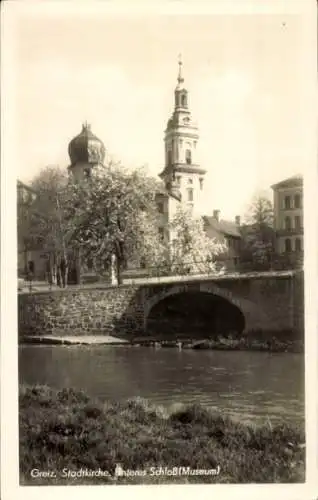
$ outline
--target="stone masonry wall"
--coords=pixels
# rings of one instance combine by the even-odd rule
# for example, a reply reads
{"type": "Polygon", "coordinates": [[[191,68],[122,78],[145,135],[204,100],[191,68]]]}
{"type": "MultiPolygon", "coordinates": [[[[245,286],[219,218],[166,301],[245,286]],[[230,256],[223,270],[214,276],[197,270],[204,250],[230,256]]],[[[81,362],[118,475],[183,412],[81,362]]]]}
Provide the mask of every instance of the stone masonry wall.
{"type": "Polygon", "coordinates": [[[111,334],[127,331],[138,331],[142,327],[143,311],[138,312],[138,306],[135,302],[135,297],[139,287],[120,287],[115,289],[111,288],[105,289],[69,289],[50,292],[23,294],[18,296],[19,318],[19,335],[42,335],[46,334],[83,335],[111,334]],[[130,311],[131,300],[134,305],[130,311]]]}
{"type": "Polygon", "coordinates": [[[303,277],[299,275],[280,278],[266,277],[239,279],[205,280],[178,285],[172,283],[153,285],[140,285],[103,288],[69,288],[65,290],[20,294],[18,298],[19,335],[83,335],[114,334],[118,336],[140,335],[145,331],[147,316],[155,303],[169,295],[189,290],[221,294],[240,309],[244,315],[246,324],[246,333],[261,330],[273,331],[294,330],[302,332],[303,328],[303,277]]]}

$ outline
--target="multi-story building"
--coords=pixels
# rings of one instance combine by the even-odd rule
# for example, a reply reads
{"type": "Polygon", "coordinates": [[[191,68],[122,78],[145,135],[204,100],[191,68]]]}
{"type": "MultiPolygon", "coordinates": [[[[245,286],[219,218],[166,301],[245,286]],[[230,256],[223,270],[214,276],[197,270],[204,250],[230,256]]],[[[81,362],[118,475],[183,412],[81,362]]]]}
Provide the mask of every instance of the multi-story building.
{"type": "Polygon", "coordinates": [[[301,175],[296,175],[271,186],[274,193],[274,227],[276,235],[276,252],[280,255],[285,255],[289,261],[301,257],[303,250],[303,179],[301,175]]]}

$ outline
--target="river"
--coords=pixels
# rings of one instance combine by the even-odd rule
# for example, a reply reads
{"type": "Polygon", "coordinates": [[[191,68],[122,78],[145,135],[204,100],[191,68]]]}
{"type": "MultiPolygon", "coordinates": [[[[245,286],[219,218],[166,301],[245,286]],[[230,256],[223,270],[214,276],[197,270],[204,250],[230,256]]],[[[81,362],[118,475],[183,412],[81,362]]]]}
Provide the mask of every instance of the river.
{"type": "Polygon", "coordinates": [[[270,353],[247,351],[211,351],[178,350],[174,348],[162,348],[157,350],[147,347],[103,346],[36,346],[26,345],[19,347],[19,379],[21,383],[32,384],[45,384],[54,388],[70,387],[84,390],[90,396],[113,400],[123,400],[138,396],[171,409],[175,408],[181,403],[187,404],[196,402],[246,422],[262,423],[267,421],[276,422],[287,422],[304,425],[304,358],[302,354],[282,353],[270,353]]]}

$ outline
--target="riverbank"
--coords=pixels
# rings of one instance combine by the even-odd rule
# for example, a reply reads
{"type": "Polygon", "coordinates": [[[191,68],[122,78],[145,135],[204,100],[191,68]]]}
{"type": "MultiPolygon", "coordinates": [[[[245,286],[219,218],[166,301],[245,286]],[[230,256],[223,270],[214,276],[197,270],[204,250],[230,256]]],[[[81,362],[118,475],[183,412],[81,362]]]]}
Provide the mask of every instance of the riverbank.
{"type": "Polygon", "coordinates": [[[58,391],[42,386],[33,387],[21,386],[19,395],[20,407],[20,461],[21,485],[86,484],[230,483],[242,483],[303,482],[305,478],[305,460],[304,433],[302,429],[283,424],[273,426],[269,423],[260,427],[245,425],[196,405],[181,407],[169,414],[162,408],[153,406],[142,400],[132,400],[125,402],[104,403],[91,399],[83,393],[68,389],[58,391]],[[205,475],[201,473],[178,475],[168,474],[175,467],[183,467],[183,473],[188,467],[193,471],[211,471],[205,475]],[[115,475],[116,465],[118,470],[140,471],[140,475],[115,475]],[[39,477],[45,471],[51,471],[55,477],[39,477]]]}
{"type": "Polygon", "coordinates": [[[150,336],[136,337],[130,340],[123,338],[107,335],[66,335],[36,335],[22,336],[19,341],[20,344],[53,345],[117,345],[146,346],[154,348],[168,348],[189,349],[202,350],[200,349],[223,350],[248,350],[274,352],[304,353],[304,346],[302,340],[293,340],[279,339],[274,336],[268,339],[254,337],[253,335],[245,336],[236,338],[220,336],[214,339],[169,338],[160,336],[150,336]]]}

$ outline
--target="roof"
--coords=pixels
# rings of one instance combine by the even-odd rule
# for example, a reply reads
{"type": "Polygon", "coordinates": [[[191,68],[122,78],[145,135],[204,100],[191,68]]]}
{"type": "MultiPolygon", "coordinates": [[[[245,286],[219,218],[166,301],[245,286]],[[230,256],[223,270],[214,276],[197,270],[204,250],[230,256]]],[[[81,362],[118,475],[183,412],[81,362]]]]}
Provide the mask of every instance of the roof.
{"type": "Polygon", "coordinates": [[[103,142],[96,136],[92,133],[90,125],[86,123],[82,125],[82,131],[75,137],[69,142],[68,150],[71,161],[72,166],[78,162],[90,163],[94,164],[99,163],[103,163],[105,156],[105,148],[103,142]]]}
{"type": "Polygon", "coordinates": [[[299,174],[292,176],[277,183],[272,185],[271,188],[274,189],[287,187],[302,186],[303,182],[303,176],[299,174]]]}
{"type": "Polygon", "coordinates": [[[240,227],[234,222],[221,219],[222,220],[217,220],[215,217],[211,216],[203,216],[203,221],[218,232],[223,234],[237,238],[241,238],[240,227]]]}

